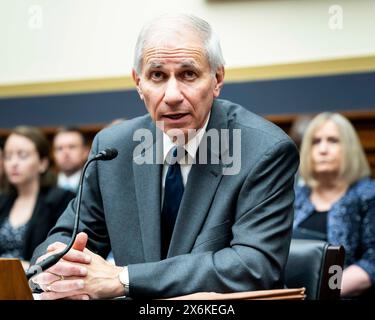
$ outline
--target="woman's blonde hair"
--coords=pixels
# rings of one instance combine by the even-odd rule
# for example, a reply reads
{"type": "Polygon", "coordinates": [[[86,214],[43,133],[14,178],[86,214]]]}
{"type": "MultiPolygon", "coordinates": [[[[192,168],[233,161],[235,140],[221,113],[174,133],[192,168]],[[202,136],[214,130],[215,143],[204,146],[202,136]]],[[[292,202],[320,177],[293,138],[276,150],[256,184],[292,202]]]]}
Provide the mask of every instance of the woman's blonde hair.
{"type": "Polygon", "coordinates": [[[328,121],[332,121],[336,125],[339,132],[343,158],[340,165],[338,179],[343,181],[350,185],[364,177],[371,175],[370,167],[357,134],[351,123],[345,117],[337,113],[325,112],[317,115],[311,122],[307,128],[302,141],[300,155],[300,173],[306,184],[310,187],[314,187],[318,184],[313,174],[312,153],[312,145],[315,133],[322,125],[328,121]]]}

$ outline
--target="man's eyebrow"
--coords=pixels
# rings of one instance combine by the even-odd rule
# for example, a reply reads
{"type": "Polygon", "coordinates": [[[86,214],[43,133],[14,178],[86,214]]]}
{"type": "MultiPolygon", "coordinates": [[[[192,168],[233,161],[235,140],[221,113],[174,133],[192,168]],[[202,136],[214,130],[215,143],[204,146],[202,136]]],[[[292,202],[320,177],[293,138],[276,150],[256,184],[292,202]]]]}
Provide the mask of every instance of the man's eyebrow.
{"type": "Polygon", "coordinates": [[[150,68],[154,68],[152,69],[156,68],[154,69],[159,69],[163,67],[163,64],[159,62],[150,62],[148,66],[150,68]]]}
{"type": "MultiPolygon", "coordinates": [[[[198,65],[193,61],[182,61],[179,65],[179,67],[185,69],[190,68],[199,69],[198,65]]],[[[163,62],[153,61],[147,64],[147,68],[150,69],[162,69],[164,66],[163,62]]]]}
{"type": "Polygon", "coordinates": [[[181,65],[182,68],[192,68],[197,69],[198,67],[195,62],[191,61],[184,61],[186,62],[182,62],[181,65]]]}

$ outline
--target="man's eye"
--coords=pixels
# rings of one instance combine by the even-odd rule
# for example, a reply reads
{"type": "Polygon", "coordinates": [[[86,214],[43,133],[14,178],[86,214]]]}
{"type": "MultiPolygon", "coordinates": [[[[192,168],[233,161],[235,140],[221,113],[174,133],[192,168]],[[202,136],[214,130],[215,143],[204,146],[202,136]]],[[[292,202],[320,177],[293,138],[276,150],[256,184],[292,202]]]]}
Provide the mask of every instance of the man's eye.
{"type": "Polygon", "coordinates": [[[151,75],[151,79],[156,80],[162,80],[164,76],[164,74],[163,73],[159,71],[154,71],[156,72],[152,72],[151,75]]]}
{"type": "Polygon", "coordinates": [[[191,71],[184,71],[183,76],[186,79],[195,79],[197,76],[195,72],[191,71]]]}

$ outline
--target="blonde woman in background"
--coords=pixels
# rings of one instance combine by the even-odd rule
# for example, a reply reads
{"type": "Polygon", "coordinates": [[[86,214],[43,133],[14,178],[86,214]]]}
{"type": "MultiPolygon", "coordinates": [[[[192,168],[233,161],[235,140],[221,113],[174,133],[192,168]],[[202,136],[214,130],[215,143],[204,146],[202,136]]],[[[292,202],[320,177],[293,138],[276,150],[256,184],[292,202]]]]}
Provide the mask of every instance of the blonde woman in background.
{"type": "Polygon", "coordinates": [[[306,185],[296,189],[294,230],[293,237],[298,238],[309,238],[325,240],[334,245],[343,244],[346,252],[341,293],[342,297],[373,297],[375,277],[375,181],[370,178],[370,168],[355,130],[348,120],[340,114],[324,112],[318,115],[313,119],[307,129],[301,145],[301,155],[300,173],[306,185]]]}

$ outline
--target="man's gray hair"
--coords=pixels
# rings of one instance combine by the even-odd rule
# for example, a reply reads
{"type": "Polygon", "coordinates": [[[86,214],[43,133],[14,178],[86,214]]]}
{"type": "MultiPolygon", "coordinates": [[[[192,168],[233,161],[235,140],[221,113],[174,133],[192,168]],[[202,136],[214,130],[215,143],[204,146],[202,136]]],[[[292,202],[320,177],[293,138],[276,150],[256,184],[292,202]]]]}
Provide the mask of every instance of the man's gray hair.
{"type": "Polygon", "coordinates": [[[213,30],[208,22],[196,16],[188,14],[180,14],[176,15],[163,15],[152,20],[143,27],[139,35],[136,43],[134,59],[134,68],[137,73],[141,75],[144,50],[150,42],[154,43],[154,41],[162,41],[162,39],[154,39],[158,37],[152,37],[154,29],[162,22],[170,21],[177,22],[177,26],[171,23],[166,25],[168,30],[177,32],[179,31],[186,32],[186,29],[191,28],[201,38],[205,51],[206,56],[210,65],[211,71],[214,74],[220,67],[224,66],[224,61],[219,38],[213,30]],[[180,28],[184,28],[184,31],[180,28]]]}

